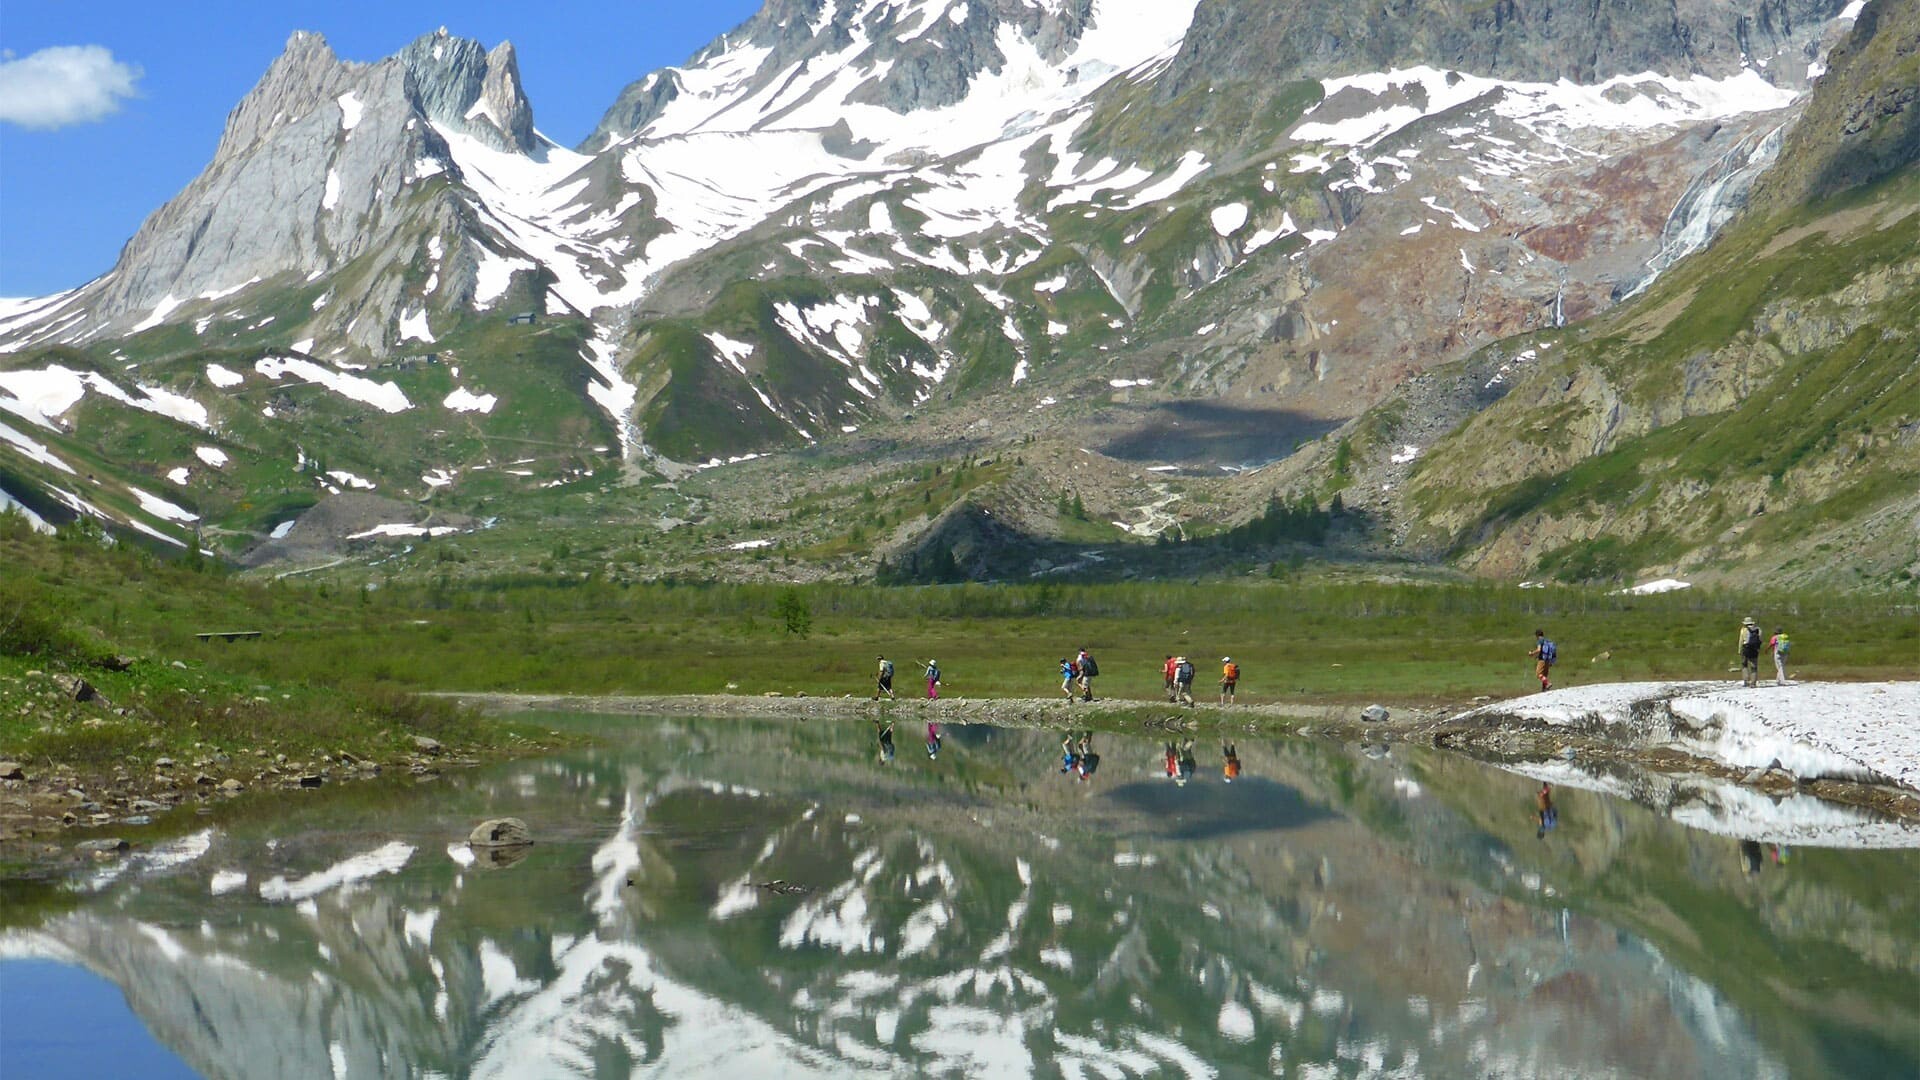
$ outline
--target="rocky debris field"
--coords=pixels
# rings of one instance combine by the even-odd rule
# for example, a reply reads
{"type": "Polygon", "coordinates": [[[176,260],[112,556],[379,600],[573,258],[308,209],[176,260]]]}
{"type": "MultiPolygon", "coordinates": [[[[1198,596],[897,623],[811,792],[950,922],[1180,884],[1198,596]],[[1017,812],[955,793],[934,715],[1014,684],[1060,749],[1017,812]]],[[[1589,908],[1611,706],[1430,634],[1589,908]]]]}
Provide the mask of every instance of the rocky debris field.
{"type": "Polygon", "coordinates": [[[126,675],[99,674],[103,687],[82,676],[30,668],[0,675],[0,865],[19,864],[35,875],[77,860],[114,858],[140,830],[179,813],[207,814],[238,798],[317,789],[344,782],[392,776],[428,780],[447,770],[543,747],[510,728],[476,721],[477,736],[454,742],[408,731],[398,719],[376,729],[366,714],[323,710],[289,695],[242,695],[181,663],[142,663],[126,675]]]}

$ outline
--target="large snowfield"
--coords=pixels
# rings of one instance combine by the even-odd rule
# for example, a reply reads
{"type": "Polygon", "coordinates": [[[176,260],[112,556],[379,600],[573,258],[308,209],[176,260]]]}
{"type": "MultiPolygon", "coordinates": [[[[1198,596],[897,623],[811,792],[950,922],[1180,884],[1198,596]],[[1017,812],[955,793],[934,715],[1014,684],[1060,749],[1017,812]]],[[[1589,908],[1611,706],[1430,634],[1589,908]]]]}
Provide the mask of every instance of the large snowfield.
{"type": "Polygon", "coordinates": [[[1616,683],[1564,688],[1484,707],[1464,714],[1461,719],[1501,716],[1559,726],[1603,725],[1634,730],[1655,744],[1671,746],[1742,768],[1764,768],[1777,761],[1781,768],[1804,780],[1825,777],[1889,782],[1920,791],[1920,682],[1844,683],[1805,682],[1779,686],[1769,680],[1754,688],[1723,682],[1677,683],[1616,683]]]}
{"type": "MultiPolygon", "coordinates": [[[[1801,780],[1828,777],[1891,783],[1920,791],[1920,682],[1764,684],[1753,688],[1722,682],[1672,683],[1636,682],[1565,688],[1475,709],[1459,718],[1509,718],[1571,728],[1603,728],[1643,745],[1671,747],[1740,768],[1764,768],[1775,763],[1801,780]]],[[[1605,768],[1556,759],[1510,766],[1512,771],[1569,788],[1596,791],[1653,805],[1677,822],[1712,833],[1769,843],[1850,848],[1920,847],[1920,826],[1800,793],[1778,797],[1717,777],[1647,775],[1628,780],[1605,768]]]]}

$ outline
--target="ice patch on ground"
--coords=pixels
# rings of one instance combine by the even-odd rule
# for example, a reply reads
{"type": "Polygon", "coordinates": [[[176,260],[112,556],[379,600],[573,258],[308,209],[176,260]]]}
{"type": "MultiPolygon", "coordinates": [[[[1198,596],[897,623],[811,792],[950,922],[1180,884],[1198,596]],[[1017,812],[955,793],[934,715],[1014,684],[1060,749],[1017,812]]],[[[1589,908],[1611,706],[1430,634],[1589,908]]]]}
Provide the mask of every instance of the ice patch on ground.
{"type": "Polygon", "coordinates": [[[229,459],[227,454],[217,448],[205,446],[197,446],[194,452],[197,457],[210,467],[221,468],[227,464],[229,459]]]}
{"type": "Polygon", "coordinates": [[[44,427],[55,428],[54,420],[76,406],[89,391],[129,406],[205,429],[208,421],[208,409],[193,399],[159,387],[134,384],[134,394],[98,373],[78,371],[58,365],[52,365],[44,369],[24,369],[0,372],[0,389],[8,396],[0,398],[0,408],[44,427]]]}
{"type": "Polygon", "coordinates": [[[452,536],[460,529],[446,525],[375,525],[362,532],[354,532],[348,536],[348,540],[372,540],[372,538],[409,538],[409,536],[452,536]]]}
{"type": "MultiPolygon", "coordinates": [[[[1423,66],[1322,80],[1325,97],[1290,134],[1297,141],[1349,147],[1369,146],[1414,122],[1487,96],[1493,111],[1550,140],[1569,129],[1636,130],[1694,123],[1783,108],[1797,99],[1797,92],[1774,86],[1752,68],[1724,80],[1698,75],[1683,79],[1648,73],[1617,76],[1597,84],[1508,82],[1423,66]],[[1379,98],[1394,94],[1422,104],[1392,104],[1342,120],[1311,119],[1336,96],[1349,101],[1357,93],[1379,98]]],[[[1325,156],[1298,155],[1294,172],[1317,171],[1325,156]]]]}
{"type": "Polygon", "coordinates": [[[1210,222],[1215,232],[1222,237],[1229,237],[1240,230],[1246,224],[1249,214],[1248,207],[1243,203],[1232,203],[1214,209],[1210,214],[1210,222]]]}
{"type": "Polygon", "coordinates": [[[1691,588],[1691,583],[1669,578],[1664,578],[1617,591],[1616,595],[1654,595],[1691,588]]]}
{"type": "Polygon", "coordinates": [[[475,412],[485,414],[491,413],[497,401],[496,395],[490,394],[477,395],[463,387],[458,387],[443,399],[443,407],[458,412],[475,412]]]}
{"type": "Polygon", "coordinates": [[[255,362],[255,371],[271,379],[297,378],[323,387],[341,396],[370,405],[386,413],[399,413],[412,407],[404,392],[393,382],[377,383],[369,379],[337,371],[310,360],[290,357],[265,357],[255,362]]]}
{"type": "Polygon", "coordinates": [[[134,495],[140,504],[142,511],[150,516],[173,523],[190,523],[199,520],[199,516],[171,502],[129,485],[127,490],[134,495]]]}
{"type": "Polygon", "coordinates": [[[427,312],[423,309],[403,314],[397,325],[399,341],[417,340],[430,345],[436,340],[429,327],[427,312]]]}
{"type": "Polygon", "coordinates": [[[1670,746],[1742,769],[1764,768],[1775,762],[1799,779],[1827,777],[1897,783],[1920,791],[1920,682],[1852,683],[1798,683],[1748,688],[1726,683],[1641,683],[1601,684],[1560,689],[1475,709],[1456,718],[1463,721],[1503,717],[1563,726],[1605,725],[1656,745],[1670,746]],[[1675,722],[1669,731],[1651,705],[1662,705],[1675,722]]]}

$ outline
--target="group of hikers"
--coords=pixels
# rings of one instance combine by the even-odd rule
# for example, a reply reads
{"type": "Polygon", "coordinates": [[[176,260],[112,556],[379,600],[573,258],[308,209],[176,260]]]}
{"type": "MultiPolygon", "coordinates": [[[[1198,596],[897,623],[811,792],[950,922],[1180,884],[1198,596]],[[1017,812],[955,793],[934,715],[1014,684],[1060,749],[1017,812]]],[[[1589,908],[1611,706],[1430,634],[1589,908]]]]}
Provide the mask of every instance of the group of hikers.
{"type": "MultiPolygon", "coordinates": [[[[1783,627],[1777,627],[1771,638],[1764,639],[1757,621],[1749,615],[1740,626],[1737,643],[1744,686],[1758,686],[1762,652],[1772,656],[1777,685],[1788,685],[1787,664],[1792,642],[1783,627]]],[[[1059,658],[1060,690],[1067,701],[1093,702],[1093,680],[1100,675],[1099,664],[1084,645],[1073,658],[1059,658]]],[[[1186,655],[1165,654],[1162,670],[1164,692],[1169,703],[1195,705],[1192,689],[1196,667],[1186,655]]],[[[1557,646],[1542,629],[1534,630],[1535,645],[1528,655],[1535,663],[1534,673],[1543,692],[1552,689],[1552,670],[1557,663],[1557,646]]],[[[1230,656],[1222,656],[1218,703],[1235,703],[1241,668],[1230,656]]],[[[877,657],[875,700],[894,699],[894,663],[882,654],[877,657]]],[[[938,699],[943,680],[937,660],[921,661],[927,700],[938,699]]]]}
{"type": "MultiPolygon", "coordinates": [[[[893,689],[895,669],[892,661],[881,654],[877,656],[876,685],[874,700],[878,700],[883,696],[890,700],[896,699],[893,689]]],[[[923,675],[926,687],[926,695],[929,700],[938,699],[941,683],[941,673],[936,659],[925,660],[923,675]]]]}
{"type": "MultiPolygon", "coordinates": [[[[1737,647],[1744,687],[1757,687],[1760,675],[1760,658],[1764,652],[1772,657],[1776,673],[1776,685],[1788,686],[1787,664],[1791,649],[1791,639],[1783,627],[1777,627],[1772,637],[1764,640],[1762,629],[1753,617],[1749,616],[1742,620],[1737,637],[1737,647]]],[[[1528,656],[1535,661],[1535,675],[1543,692],[1552,689],[1551,677],[1552,669],[1557,662],[1557,645],[1540,629],[1535,629],[1535,646],[1528,656]]]]}
{"type": "Polygon", "coordinates": [[[1077,698],[1084,702],[1094,701],[1092,680],[1099,675],[1098,663],[1084,645],[1073,660],[1063,657],[1058,661],[1062,679],[1061,690],[1069,703],[1077,698]]]}
{"type": "MultiPolygon", "coordinates": [[[[1191,706],[1195,703],[1192,693],[1192,685],[1195,675],[1195,668],[1189,657],[1167,654],[1163,664],[1163,687],[1169,702],[1191,706]]],[[[1235,703],[1240,675],[1239,665],[1229,656],[1223,656],[1218,700],[1221,705],[1235,703]]]]}
{"type": "MultiPolygon", "coordinates": [[[[1075,657],[1059,659],[1060,690],[1067,701],[1093,702],[1094,698],[1093,680],[1101,674],[1098,662],[1087,647],[1082,646],[1075,657]]],[[[1185,656],[1166,654],[1162,670],[1165,694],[1169,702],[1191,706],[1195,704],[1192,689],[1195,673],[1194,664],[1185,656]]],[[[1220,704],[1233,704],[1236,700],[1241,667],[1229,656],[1222,656],[1218,700],[1220,704]]],[[[894,690],[895,664],[883,654],[878,654],[873,700],[897,700],[894,690]]],[[[937,700],[942,683],[937,660],[923,661],[926,696],[929,700],[937,700]]]]}
{"type": "MultiPolygon", "coordinates": [[[[1743,619],[1738,638],[1743,684],[1747,687],[1757,686],[1759,679],[1759,662],[1763,647],[1761,629],[1753,617],[1743,619]]],[[[1792,645],[1784,627],[1776,627],[1775,633],[1763,646],[1771,656],[1776,670],[1776,685],[1787,685],[1786,663],[1792,645]]]]}

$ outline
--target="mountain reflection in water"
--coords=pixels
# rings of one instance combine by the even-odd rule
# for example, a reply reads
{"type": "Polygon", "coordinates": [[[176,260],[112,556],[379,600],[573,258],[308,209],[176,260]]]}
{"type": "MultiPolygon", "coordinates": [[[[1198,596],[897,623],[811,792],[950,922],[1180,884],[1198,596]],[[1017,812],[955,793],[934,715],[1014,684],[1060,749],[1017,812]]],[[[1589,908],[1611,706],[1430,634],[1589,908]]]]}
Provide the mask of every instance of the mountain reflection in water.
{"type": "Polygon", "coordinates": [[[1241,775],[1230,786],[1204,740],[1189,782],[1168,780],[1160,741],[1097,735],[1101,765],[1087,778],[1063,767],[1062,732],[949,727],[941,756],[880,760],[871,723],[609,721],[601,748],[456,775],[426,786],[397,782],[314,793],[295,812],[235,809],[79,885],[79,901],[11,915],[0,937],[0,980],[25,956],[85,966],[116,983],[157,1039],[206,1076],[919,1075],[1054,1076],[1912,1075],[1920,1065],[1920,924],[1911,910],[1917,853],[1800,848],[1755,870],[1735,838],[1694,830],[1608,793],[1559,789],[1560,827],[1536,839],[1532,779],[1412,748],[1362,754],[1325,742],[1237,740],[1241,775]],[[483,869],[462,842],[475,821],[507,814],[528,821],[538,841],[514,866],[483,869]]]}

